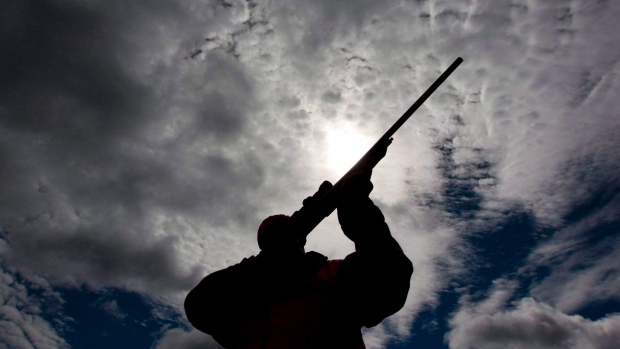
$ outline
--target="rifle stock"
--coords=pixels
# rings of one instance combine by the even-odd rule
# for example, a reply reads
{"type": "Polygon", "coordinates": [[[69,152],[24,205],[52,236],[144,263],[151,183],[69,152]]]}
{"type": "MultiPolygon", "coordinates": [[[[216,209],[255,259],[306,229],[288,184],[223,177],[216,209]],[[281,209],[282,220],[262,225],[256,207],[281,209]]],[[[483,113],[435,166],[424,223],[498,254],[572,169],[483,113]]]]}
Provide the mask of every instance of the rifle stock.
{"type": "Polygon", "coordinates": [[[345,180],[350,174],[361,171],[372,170],[380,161],[384,157],[391,142],[394,134],[409,118],[449,76],[464,60],[459,56],[448,68],[423,94],[392,126],[366,153],[350,170],[335,183],[331,189],[324,194],[319,196],[320,190],[313,196],[315,203],[312,207],[303,207],[291,216],[295,226],[295,230],[298,235],[298,239],[305,241],[306,236],[325,218],[331,214],[337,207],[340,200],[340,189],[345,180]]]}

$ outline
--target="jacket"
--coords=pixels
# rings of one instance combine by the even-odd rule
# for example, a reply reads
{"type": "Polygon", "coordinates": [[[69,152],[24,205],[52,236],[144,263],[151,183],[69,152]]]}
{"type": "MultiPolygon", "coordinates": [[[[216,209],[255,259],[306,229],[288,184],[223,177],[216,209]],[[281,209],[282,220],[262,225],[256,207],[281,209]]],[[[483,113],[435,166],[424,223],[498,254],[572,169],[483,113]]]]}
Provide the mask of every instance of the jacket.
{"type": "Polygon", "coordinates": [[[186,315],[194,327],[210,335],[223,346],[230,349],[339,348],[365,348],[361,333],[361,326],[373,327],[403,307],[407,296],[413,266],[391,234],[380,211],[368,197],[339,207],[338,217],[344,233],[355,242],[356,250],[343,260],[329,260],[325,256],[313,251],[285,260],[264,253],[245,259],[238,264],[208,275],[188,295],[185,302],[186,315]]]}

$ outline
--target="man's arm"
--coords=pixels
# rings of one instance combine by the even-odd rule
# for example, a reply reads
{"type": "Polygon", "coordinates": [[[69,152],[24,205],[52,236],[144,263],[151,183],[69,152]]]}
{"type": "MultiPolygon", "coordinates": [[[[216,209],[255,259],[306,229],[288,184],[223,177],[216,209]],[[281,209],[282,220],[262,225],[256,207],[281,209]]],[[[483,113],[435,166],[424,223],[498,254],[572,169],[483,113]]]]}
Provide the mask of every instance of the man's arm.
{"type": "Polygon", "coordinates": [[[247,291],[255,287],[248,287],[251,282],[251,269],[255,269],[255,256],[249,259],[245,259],[240,263],[208,275],[187,295],[184,306],[187,318],[194,327],[203,332],[211,335],[222,345],[229,346],[234,339],[236,333],[247,326],[249,308],[252,303],[252,295],[247,291]]]}
{"type": "Polygon", "coordinates": [[[345,235],[355,243],[356,251],[346,257],[340,266],[339,272],[344,293],[346,296],[348,309],[361,325],[368,327],[374,326],[381,322],[384,318],[393,314],[402,308],[406,300],[413,268],[412,264],[391,234],[383,215],[379,209],[368,196],[373,187],[370,181],[370,171],[353,177],[343,187],[343,200],[338,207],[338,218],[345,235]]]}
{"type": "Polygon", "coordinates": [[[283,295],[290,287],[308,276],[309,271],[319,269],[322,264],[326,263],[326,258],[316,253],[301,254],[297,257],[290,256],[286,259],[277,254],[270,254],[262,251],[259,255],[245,259],[240,263],[213,273],[204,278],[187,296],[185,302],[185,309],[187,318],[194,327],[213,336],[219,343],[225,346],[230,346],[232,342],[242,339],[246,335],[245,331],[249,328],[258,325],[254,322],[258,319],[269,304],[283,295]]]}

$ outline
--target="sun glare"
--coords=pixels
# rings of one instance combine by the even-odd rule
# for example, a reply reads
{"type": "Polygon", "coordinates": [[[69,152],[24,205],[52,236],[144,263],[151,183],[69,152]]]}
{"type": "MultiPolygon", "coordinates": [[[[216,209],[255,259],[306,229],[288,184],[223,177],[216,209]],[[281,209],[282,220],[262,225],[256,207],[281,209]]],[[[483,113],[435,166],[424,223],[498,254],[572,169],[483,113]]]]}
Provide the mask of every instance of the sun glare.
{"type": "Polygon", "coordinates": [[[328,162],[330,167],[339,175],[344,175],[365,153],[372,145],[372,140],[358,132],[351,130],[342,131],[338,130],[335,130],[329,133],[327,142],[328,148],[328,162]]]}

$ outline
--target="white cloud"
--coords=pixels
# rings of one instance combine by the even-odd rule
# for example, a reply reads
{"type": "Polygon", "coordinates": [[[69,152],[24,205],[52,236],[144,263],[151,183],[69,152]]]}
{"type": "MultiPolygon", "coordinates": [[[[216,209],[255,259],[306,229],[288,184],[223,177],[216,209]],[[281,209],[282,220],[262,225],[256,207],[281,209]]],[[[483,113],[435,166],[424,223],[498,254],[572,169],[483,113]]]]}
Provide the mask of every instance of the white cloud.
{"type": "Polygon", "coordinates": [[[599,208],[591,209],[590,214],[579,221],[555,233],[550,239],[539,246],[529,256],[526,266],[522,268],[522,273],[526,274],[538,267],[545,267],[549,269],[549,275],[540,281],[533,283],[530,289],[531,295],[565,312],[576,311],[594,301],[619,300],[617,291],[620,287],[620,278],[618,274],[620,267],[620,262],[617,257],[620,250],[620,242],[616,239],[617,232],[614,226],[618,220],[618,210],[620,206],[620,197],[616,189],[610,193],[609,202],[599,208]]]}
{"type": "Polygon", "coordinates": [[[386,328],[384,324],[380,324],[370,329],[365,328],[362,332],[365,346],[369,349],[377,349],[384,348],[387,340],[391,338],[391,335],[387,333],[386,328]]]}
{"type": "Polygon", "coordinates": [[[194,329],[189,332],[187,332],[179,328],[174,328],[176,329],[167,330],[162,337],[156,344],[155,349],[222,349],[223,347],[218,344],[212,337],[194,329]]]}
{"type": "Polygon", "coordinates": [[[0,270],[0,345],[6,345],[5,348],[23,349],[60,349],[69,348],[68,344],[59,335],[47,321],[40,316],[42,311],[40,306],[37,301],[30,298],[24,284],[20,283],[13,273],[8,272],[2,268],[0,270]]]}
{"type": "Polygon", "coordinates": [[[594,322],[577,315],[568,315],[550,306],[530,298],[523,298],[512,310],[489,312],[475,308],[463,308],[456,313],[450,323],[452,330],[446,335],[446,341],[452,349],[493,349],[498,348],[521,349],[570,348],[589,349],[608,349],[617,348],[620,343],[620,315],[610,315],[594,322]]]}

